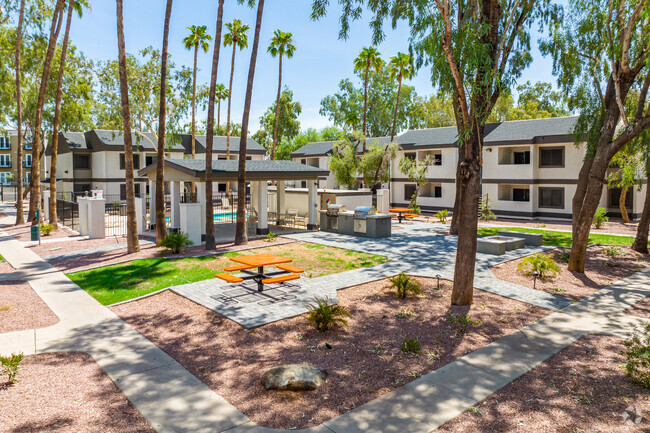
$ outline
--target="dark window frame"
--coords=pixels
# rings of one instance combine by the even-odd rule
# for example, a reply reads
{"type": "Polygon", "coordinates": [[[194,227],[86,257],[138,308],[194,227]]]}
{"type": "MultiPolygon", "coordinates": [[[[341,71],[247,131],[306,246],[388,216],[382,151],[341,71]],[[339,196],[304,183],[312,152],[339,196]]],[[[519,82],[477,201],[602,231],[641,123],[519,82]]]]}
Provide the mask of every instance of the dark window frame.
{"type": "Polygon", "coordinates": [[[404,196],[405,200],[411,200],[414,193],[415,193],[417,186],[414,184],[404,184],[404,196]],[[408,188],[409,189],[412,188],[412,193],[410,194],[407,193],[408,188]]]}
{"type": "Polygon", "coordinates": [[[530,152],[531,151],[528,150],[524,151],[513,151],[513,165],[530,165],[530,152]],[[517,162],[517,155],[523,155],[523,161],[525,162],[517,162]]]}
{"type": "Polygon", "coordinates": [[[433,198],[442,198],[442,185],[434,185],[433,198]]]}
{"type": "Polygon", "coordinates": [[[432,161],[432,165],[437,166],[442,166],[442,153],[434,153],[433,156],[432,161]]]}
{"type": "Polygon", "coordinates": [[[541,147],[539,150],[539,160],[538,164],[539,168],[564,168],[566,161],[566,150],[565,146],[556,146],[552,147],[541,147]],[[561,165],[542,165],[542,152],[547,151],[551,151],[554,150],[562,150],[562,160],[561,165]]]}
{"type": "Polygon", "coordinates": [[[539,187],[538,192],[538,207],[548,209],[564,209],[565,205],[565,187],[539,187]],[[552,191],[554,190],[561,191],[562,195],[562,201],[560,206],[544,205],[542,202],[542,191],[552,191]]]}
{"type": "Polygon", "coordinates": [[[91,168],[90,154],[74,154],[73,157],[73,169],[86,170],[90,170],[91,168]],[[78,161],[83,158],[87,161],[87,166],[79,166],[78,161]]]}
{"type": "Polygon", "coordinates": [[[513,192],[512,201],[519,202],[530,202],[530,189],[528,188],[513,188],[512,190],[513,192]],[[515,190],[516,191],[525,191],[524,195],[525,196],[521,199],[516,198],[515,190]]]}
{"type": "MultiPolygon", "coordinates": [[[[139,154],[134,153],[133,156],[133,169],[135,170],[139,170],[140,168],[140,158],[139,154]]],[[[120,170],[125,170],[126,165],[125,160],[125,153],[120,153],[119,160],[119,164],[120,170]]]]}

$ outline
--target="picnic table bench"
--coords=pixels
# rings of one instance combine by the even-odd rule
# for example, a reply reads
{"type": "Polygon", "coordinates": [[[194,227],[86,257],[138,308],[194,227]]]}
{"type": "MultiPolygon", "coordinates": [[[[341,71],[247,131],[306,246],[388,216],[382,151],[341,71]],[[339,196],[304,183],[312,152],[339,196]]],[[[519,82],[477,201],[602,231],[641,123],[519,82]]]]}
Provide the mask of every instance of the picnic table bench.
{"type": "Polygon", "coordinates": [[[265,285],[295,280],[300,278],[299,274],[305,270],[288,264],[292,262],[292,259],[284,257],[266,254],[257,254],[259,255],[241,256],[230,258],[231,261],[241,263],[238,265],[225,267],[223,273],[214,274],[216,277],[230,283],[239,283],[248,280],[252,280],[256,282],[258,287],[258,291],[262,292],[265,285]],[[235,272],[240,271],[247,276],[240,277],[231,275],[225,272],[235,272]],[[270,265],[280,270],[279,271],[265,272],[263,267],[269,267],[270,265]],[[257,268],[256,272],[251,270],[257,268]]]}

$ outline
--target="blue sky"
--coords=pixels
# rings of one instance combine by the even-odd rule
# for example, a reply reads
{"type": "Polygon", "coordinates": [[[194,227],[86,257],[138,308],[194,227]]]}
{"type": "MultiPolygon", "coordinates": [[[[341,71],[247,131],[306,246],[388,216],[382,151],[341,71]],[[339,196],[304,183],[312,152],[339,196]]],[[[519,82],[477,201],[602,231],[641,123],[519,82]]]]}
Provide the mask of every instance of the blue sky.
{"type": "MultiPolygon", "coordinates": [[[[259,116],[274,102],[277,90],[278,62],[265,51],[275,29],[292,32],[297,49],[293,59],[284,62],[283,80],[294,92],[294,98],[302,103],[303,111],[300,119],[302,128],[327,126],[330,122],[318,113],[322,97],[335,92],[341,79],[352,76],[352,62],[362,47],[370,45],[371,37],[367,19],[358,21],[353,26],[348,41],[338,40],[339,22],[339,9],[333,5],[327,17],[315,22],[310,20],[310,0],[287,0],[283,1],[266,1],[265,6],[251,112],[250,131],[255,132],[259,126],[259,116]]],[[[86,12],[82,20],[75,19],[71,33],[72,40],[89,58],[100,60],[117,58],[115,1],[95,0],[91,11],[86,12]]],[[[134,53],[147,46],[161,47],[165,4],[165,0],[126,0],[124,13],[126,46],[128,52],[134,53]]],[[[215,35],[217,0],[175,0],[172,15],[169,48],[173,61],[178,65],[192,66],[193,54],[183,48],[182,41],[189,25],[207,25],[210,35],[215,35]]],[[[233,121],[240,124],[251,48],[237,53],[233,86],[232,115],[233,121]]],[[[387,28],[387,39],[377,48],[386,59],[399,51],[406,52],[408,47],[409,28],[403,23],[395,30],[387,28]]],[[[540,55],[534,42],[534,62],[519,81],[554,81],[551,75],[551,62],[540,55]]],[[[227,0],[224,9],[224,23],[237,17],[252,27],[249,40],[251,46],[256,11],[237,4],[235,0],[227,0]]],[[[411,83],[419,94],[426,95],[434,93],[428,69],[421,69],[411,83]]],[[[217,81],[227,84],[230,71],[231,49],[222,49],[217,81]]],[[[208,54],[199,53],[199,83],[209,83],[212,46],[208,54]]],[[[226,111],[222,106],[222,120],[226,111]]],[[[200,113],[198,118],[204,118],[206,114],[200,113]]]]}

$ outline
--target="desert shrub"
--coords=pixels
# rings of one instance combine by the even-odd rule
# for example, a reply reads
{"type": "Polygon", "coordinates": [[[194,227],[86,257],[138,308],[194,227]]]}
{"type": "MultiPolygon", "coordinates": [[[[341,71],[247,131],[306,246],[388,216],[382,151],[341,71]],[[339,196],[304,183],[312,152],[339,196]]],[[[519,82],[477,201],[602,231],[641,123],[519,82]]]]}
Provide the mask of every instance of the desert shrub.
{"type": "Polygon", "coordinates": [[[566,252],[563,252],[559,254],[558,257],[563,263],[568,263],[570,259],[570,253],[566,252]]]}
{"type": "Polygon", "coordinates": [[[593,224],[596,229],[600,229],[609,219],[606,214],[607,214],[607,209],[602,207],[598,207],[596,211],[593,218],[593,224]]]}
{"type": "Polygon", "coordinates": [[[524,274],[528,276],[532,275],[537,270],[539,278],[544,279],[558,274],[562,270],[553,258],[551,254],[538,253],[524,258],[521,261],[518,266],[518,270],[524,272],[524,274]]]}
{"type": "Polygon", "coordinates": [[[461,335],[466,333],[470,326],[475,327],[483,325],[480,319],[472,320],[470,316],[466,314],[455,313],[450,310],[448,310],[446,314],[446,320],[450,322],[455,331],[457,335],[461,335]]]}
{"type": "Polygon", "coordinates": [[[417,338],[410,338],[412,339],[407,339],[401,344],[400,348],[404,353],[416,355],[420,353],[421,349],[420,343],[419,342],[417,338]]]}
{"type": "Polygon", "coordinates": [[[448,216],[449,212],[447,209],[443,209],[443,210],[438,211],[434,216],[438,219],[440,223],[445,224],[448,216]]]}
{"type": "Polygon", "coordinates": [[[396,292],[396,297],[402,299],[406,298],[409,293],[416,294],[422,293],[420,285],[417,281],[403,272],[393,277],[389,278],[392,288],[395,288],[396,292]]]}
{"type": "Polygon", "coordinates": [[[43,224],[40,226],[40,230],[44,237],[45,236],[49,236],[53,230],[54,228],[52,224],[43,224]]]}
{"type": "Polygon", "coordinates": [[[650,323],[647,323],[641,327],[635,327],[628,339],[623,342],[625,349],[620,353],[625,356],[626,361],[622,366],[625,370],[627,375],[630,380],[646,388],[650,388],[650,323]]]}
{"type": "Polygon", "coordinates": [[[606,247],[602,248],[602,253],[609,257],[614,258],[615,258],[619,257],[623,255],[623,250],[618,247],[614,246],[608,246],[610,247],[606,247]]]}
{"type": "Polygon", "coordinates": [[[174,254],[179,254],[182,250],[185,247],[193,245],[193,242],[189,238],[187,233],[181,232],[172,232],[165,237],[158,246],[166,248],[174,254]]]}
{"type": "Polygon", "coordinates": [[[25,356],[21,353],[17,354],[13,354],[9,356],[0,356],[0,366],[2,366],[2,374],[7,375],[8,379],[8,383],[12,384],[16,382],[16,377],[20,368],[20,364],[25,356]]]}
{"type": "Polygon", "coordinates": [[[330,303],[327,298],[315,298],[315,304],[309,304],[307,307],[308,313],[307,318],[315,327],[320,332],[325,332],[336,326],[347,326],[347,320],[344,318],[351,315],[346,307],[339,305],[330,303]]]}
{"type": "Polygon", "coordinates": [[[268,242],[275,242],[277,239],[277,234],[272,232],[270,232],[266,235],[265,236],[265,241],[268,242]]]}
{"type": "Polygon", "coordinates": [[[482,195],[479,205],[479,219],[484,221],[495,220],[497,219],[492,209],[492,199],[491,201],[486,193],[483,197],[482,195]]]}

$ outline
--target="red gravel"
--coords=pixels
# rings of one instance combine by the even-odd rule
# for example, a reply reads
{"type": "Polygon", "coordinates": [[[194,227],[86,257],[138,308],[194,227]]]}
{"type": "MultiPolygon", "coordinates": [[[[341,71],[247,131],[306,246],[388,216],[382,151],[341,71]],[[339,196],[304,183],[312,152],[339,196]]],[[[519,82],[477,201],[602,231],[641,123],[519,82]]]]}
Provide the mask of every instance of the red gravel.
{"type": "Polygon", "coordinates": [[[619,352],[623,347],[619,338],[595,335],[589,335],[582,338],[491,396],[475,407],[480,413],[468,411],[449,421],[436,431],[459,433],[492,432],[562,432],[617,433],[650,432],[650,392],[630,382],[619,365],[625,360],[619,352]],[[629,406],[641,411],[642,421],[638,424],[623,421],[623,414],[629,406]]]}
{"type": "MultiPolygon", "coordinates": [[[[12,236],[17,240],[22,242],[26,242],[31,241],[31,224],[24,224],[17,226],[7,226],[2,229],[12,236]]],[[[59,227],[57,231],[52,231],[49,236],[43,236],[41,233],[41,239],[67,238],[68,237],[78,236],[78,234],[74,233],[70,230],[63,227],[59,227]]]]}
{"type": "Polygon", "coordinates": [[[8,261],[0,261],[0,275],[7,273],[14,272],[15,270],[8,261]]]}
{"type": "Polygon", "coordinates": [[[10,332],[28,329],[33,329],[47,327],[58,323],[59,319],[35,292],[28,283],[20,281],[0,281],[0,333],[10,332]]]}
{"type": "MultiPolygon", "coordinates": [[[[541,228],[551,230],[555,230],[572,231],[572,221],[529,220],[509,219],[500,218],[497,220],[492,220],[488,222],[479,221],[479,227],[490,226],[520,227],[531,228],[541,228]]],[[[609,233],[630,236],[636,236],[638,226],[638,222],[623,223],[622,221],[610,221],[604,224],[602,228],[597,229],[592,226],[591,233],[609,233]]]]}
{"type": "MultiPolygon", "coordinates": [[[[545,281],[537,279],[536,288],[545,292],[557,294],[573,299],[580,299],[593,293],[601,288],[630,275],[644,268],[650,264],[647,255],[635,251],[628,247],[617,247],[625,254],[615,260],[621,265],[615,268],[605,264],[610,258],[603,253],[603,247],[599,246],[588,247],[585,270],[584,274],[568,271],[566,262],[562,260],[562,254],[570,254],[570,248],[558,248],[550,251],[561,269],[561,273],[545,281]]],[[[494,275],[500,279],[527,287],[533,288],[533,276],[527,276],[517,270],[518,265],[523,259],[518,259],[495,266],[491,268],[494,275]]]]}
{"type": "Polygon", "coordinates": [[[30,250],[42,257],[46,257],[52,255],[56,255],[65,253],[110,245],[123,244],[126,250],[126,237],[108,237],[103,239],[90,239],[68,240],[64,240],[60,242],[51,242],[33,245],[28,247],[30,250]]]}
{"type": "Polygon", "coordinates": [[[650,319],[650,297],[646,297],[641,301],[631,307],[625,311],[628,315],[629,314],[645,318],[650,319]]]}
{"type": "Polygon", "coordinates": [[[0,430],[4,432],[21,433],[33,432],[82,433],[142,433],[155,431],[142,415],[131,404],[111,380],[89,355],[80,353],[54,353],[29,356],[25,358],[21,365],[16,384],[0,386],[0,400],[2,407],[0,414],[0,430]]]}
{"type": "Polygon", "coordinates": [[[396,299],[386,289],[386,281],[373,282],[339,291],[338,302],[349,309],[348,327],[324,333],[317,332],[303,316],[287,319],[249,331],[213,312],[187,299],[168,291],[143,299],[113,307],[112,310],[257,423],[266,427],[283,428],[314,426],[378,397],[422,374],[432,371],[505,335],[546,315],[548,311],[476,289],[474,307],[452,307],[453,312],[469,312],[470,318],[481,320],[484,326],[470,327],[465,335],[457,335],[445,315],[450,305],[451,286],[446,281],[440,290],[435,289],[435,279],[417,279],[423,284],[424,296],[402,300],[396,299]],[[316,391],[307,393],[266,391],[260,383],[262,374],[269,368],[282,364],[304,362],[326,369],[330,375],[327,383],[316,391]],[[420,356],[406,355],[399,347],[408,338],[417,338],[422,348],[420,356]],[[417,316],[399,318],[394,315],[407,308],[417,316]],[[334,349],[328,350],[324,343],[330,343],[334,349]]]}

